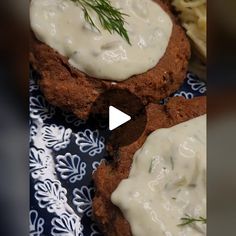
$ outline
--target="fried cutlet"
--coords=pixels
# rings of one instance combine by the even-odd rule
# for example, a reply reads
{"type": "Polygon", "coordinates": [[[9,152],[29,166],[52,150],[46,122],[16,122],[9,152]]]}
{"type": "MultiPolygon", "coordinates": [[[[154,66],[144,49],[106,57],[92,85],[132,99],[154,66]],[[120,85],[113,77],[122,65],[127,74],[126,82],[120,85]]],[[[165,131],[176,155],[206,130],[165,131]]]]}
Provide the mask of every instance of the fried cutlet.
{"type": "Polygon", "coordinates": [[[206,113],[206,97],[200,97],[189,100],[187,100],[181,97],[175,97],[170,99],[166,105],[149,104],[147,107],[147,123],[145,131],[139,139],[130,145],[118,148],[109,148],[110,154],[113,160],[111,163],[103,162],[98,168],[93,177],[96,189],[95,196],[93,200],[93,214],[95,219],[98,223],[103,233],[108,236],[132,236],[129,224],[123,216],[119,208],[113,205],[110,199],[112,193],[117,187],[122,180],[128,177],[132,162],[134,153],[141,147],[150,133],[160,128],[167,128],[188,120],[197,117],[206,113]]]}
{"type": "Polygon", "coordinates": [[[72,112],[79,117],[84,119],[88,118],[92,104],[98,97],[102,93],[110,89],[126,89],[140,98],[145,105],[151,102],[155,102],[168,96],[177,90],[180,86],[185,78],[188,65],[188,61],[190,56],[190,48],[189,43],[184,31],[170,11],[169,6],[164,0],[155,0],[170,16],[173,22],[172,34],[166,51],[164,55],[156,66],[145,73],[133,76],[126,80],[121,82],[115,82],[92,78],[71,66],[68,62],[67,58],[61,55],[45,44],[37,40],[32,32],[30,36],[30,61],[32,66],[39,74],[41,78],[39,82],[41,89],[49,103],[72,112]]]}

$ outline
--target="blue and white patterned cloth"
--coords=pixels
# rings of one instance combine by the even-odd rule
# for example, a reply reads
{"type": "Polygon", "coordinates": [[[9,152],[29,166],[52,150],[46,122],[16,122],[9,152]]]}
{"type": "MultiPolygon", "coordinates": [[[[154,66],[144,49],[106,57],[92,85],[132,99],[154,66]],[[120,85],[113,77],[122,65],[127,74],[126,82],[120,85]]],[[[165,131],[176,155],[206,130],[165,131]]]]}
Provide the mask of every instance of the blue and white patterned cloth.
{"type": "MultiPolygon", "coordinates": [[[[92,183],[92,173],[98,166],[105,156],[104,135],[102,131],[104,127],[101,123],[101,130],[93,130],[91,125],[77,118],[71,113],[63,111],[48,104],[41,92],[37,83],[37,76],[31,71],[30,82],[30,151],[29,155],[30,175],[30,183],[31,187],[30,196],[30,236],[97,236],[102,235],[91,218],[92,213],[91,206],[94,190],[92,183]]],[[[196,96],[201,96],[206,94],[206,84],[190,73],[189,72],[186,79],[180,90],[172,96],[183,96],[190,99],[196,96]]]]}

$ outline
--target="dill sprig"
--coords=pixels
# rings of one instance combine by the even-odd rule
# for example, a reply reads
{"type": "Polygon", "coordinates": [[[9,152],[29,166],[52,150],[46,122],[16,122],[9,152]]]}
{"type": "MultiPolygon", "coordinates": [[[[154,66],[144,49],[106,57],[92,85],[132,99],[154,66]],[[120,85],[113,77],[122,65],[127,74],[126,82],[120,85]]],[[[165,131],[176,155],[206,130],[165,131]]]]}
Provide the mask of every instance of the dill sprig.
{"type": "Polygon", "coordinates": [[[151,173],[152,173],[154,163],[155,159],[153,158],[151,161],[148,172],[151,173]]]}
{"type": "Polygon", "coordinates": [[[109,31],[112,35],[112,33],[116,32],[122,37],[131,45],[129,37],[127,31],[124,26],[125,22],[124,16],[127,16],[127,14],[123,13],[118,9],[112,6],[109,0],[70,0],[78,4],[80,4],[84,13],[85,20],[93,27],[97,29],[100,32],[99,28],[96,25],[93,20],[89,13],[89,9],[95,11],[103,28],[109,31]]]}
{"type": "Polygon", "coordinates": [[[203,222],[201,223],[205,224],[207,223],[207,219],[203,217],[200,216],[199,218],[194,218],[188,215],[185,215],[187,216],[180,219],[183,221],[183,222],[177,226],[183,226],[197,222],[203,222]]]}

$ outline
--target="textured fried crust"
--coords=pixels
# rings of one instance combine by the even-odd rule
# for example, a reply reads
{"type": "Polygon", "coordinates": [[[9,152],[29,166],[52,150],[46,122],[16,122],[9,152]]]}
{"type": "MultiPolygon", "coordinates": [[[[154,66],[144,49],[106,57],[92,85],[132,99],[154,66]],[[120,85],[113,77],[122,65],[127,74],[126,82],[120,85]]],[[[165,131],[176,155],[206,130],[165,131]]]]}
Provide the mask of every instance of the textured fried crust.
{"type": "Polygon", "coordinates": [[[40,42],[35,38],[33,33],[31,33],[30,40],[30,61],[32,65],[38,72],[41,78],[40,83],[41,88],[48,102],[63,109],[71,111],[80,118],[87,118],[92,104],[101,93],[112,88],[117,88],[127,89],[141,98],[144,104],[157,101],[168,96],[179,88],[185,78],[190,54],[190,48],[188,40],[182,28],[177,23],[173,15],[171,14],[168,6],[164,0],[154,0],[171,16],[173,23],[173,29],[169,44],[164,55],[156,66],[152,69],[142,74],[133,76],[123,82],[113,83],[110,81],[92,78],[69,65],[67,58],[60,55],[50,47],[40,42]]]}
{"type": "Polygon", "coordinates": [[[189,100],[187,100],[181,97],[170,98],[170,101],[165,105],[148,104],[147,109],[147,120],[148,120],[146,128],[142,136],[134,143],[128,146],[122,147],[117,150],[110,150],[113,160],[111,164],[103,162],[98,168],[93,177],[96,189],[96,193],[93,202],[93,214],[96,221],[98,222],[103,233],[108,236],[132,236],[129,224],[125,219],[119,209],[111,203],[110,198],[112,193],[117,187],[121,180],[128,177],[134,153],[142,146],[149,134],[159,128],[166,128],[199,116],[206,112],[206,97],[200,97],[189,100]]]}

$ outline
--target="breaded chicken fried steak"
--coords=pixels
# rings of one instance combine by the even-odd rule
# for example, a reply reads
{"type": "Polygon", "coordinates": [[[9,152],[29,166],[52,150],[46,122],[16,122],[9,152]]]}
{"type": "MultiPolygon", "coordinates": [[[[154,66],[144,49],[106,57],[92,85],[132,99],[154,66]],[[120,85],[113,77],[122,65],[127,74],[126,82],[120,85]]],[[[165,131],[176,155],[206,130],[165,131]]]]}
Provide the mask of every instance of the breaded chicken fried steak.
{"type": "MultiPolygon", "coordinates": [[[[132,161],[134,166],[138,161],[133,162],[135,152],[143,145],[150,133],[161,128],[168,128],[205,114],[206,110],[206,97],[200,97],[189,100],[178,97],[170,99],[166,105],[149,104],[147,107],[147,126],[142,136],[135,142],[130,145],[118,148],[119,149],[110,147],[109,151],[113,161],[111,163],[103,162],[98,168],[93,177],[96,189],[96,193],[93,202],[93,214],[103,233],[108,236],[131,236],[132,234],[130,225],[128,221],[124,216],[123,213],[127,213],[130,206],[135,200],[135,190],[131,203],[127,197],[124,201],[129,205],[125,207],[123,212],[111,202],[112,193],[116,190],[121,181],[129,177],[132,161]]],[[[145,219],[141,218],[145,211],[137,213],[131,217],[127,214],[131,223],[133,219],[144,221],[145,219]]],[[[177,196],[175,190],[178,186],[172,191],[172,187],[167,191],[174,195],[170,195],[170,201],[176,201],[177,196]]],[[[126,197],[125,192],[121,192],[123,186],[129,182],[125,181],[120,191],[121,197],[126,197]]],[[[140,179],[139,181],[135,181],[138,187],[144,188],[140,179]]],[[[148,166],[145,170],[149,172],[145,175],[147,176],[151,175],[151,170],[148,166]]],[[[132,229],[135,230],[143,225],[137,224],[133,224],[136,226],[132,229]]],[[[143,223],[146,227],[151,228],[151,220],[148,224],[143,223]]],[[[198,129],[194,123],[194,128],[187,132],[191,132],[198,129]]],[[[142,201],[146,200],[148,205],[149,193],[142,201]]],[[[151,151],[148,149],[143,151],[142,155],[151,151]]],[[[188,126],[185,123],[181,129],[181,134],[183,129],[188,126]]],[[[128,187],[127,191],[131,194],[132,189],[128,187]]],[[[153,208],[147,205],[148,212],[153,208]]],[[[169,216],[164,218],[165,220],[172,216],[169,211],[169,216]]],[[[185,183],[182,180],[177,184],[180,185],[185,183]]],[[[144,159],[140,167],[145,166],[144,159]]],[[[117,196],[112,199],[114,199],[119,202],[117,196]]],[[[148,235],[155,235],[155,233],[149,234],[144,230],[148,235]]],[[[158,204],[157,198],[153,200],[158,204]]],[[[173,162],[171,165],[173,170],[174,168],[173,162]]],[[[179,163],[175,160],[177,167],[179,163]]],[[[142,234],[138,233],[134,235],[144,235],[142,234]]],[[[135,212],[138,205],[135,205],[135,212]]],[[[170,140],[173,136],[168,136],[170,140]]],[[[136,192],[137,198],[138,200],[138,192],[136,192]]],[[[158,227],[158,222],[154,227],[158,227]]],[[[161,149],[165,148],[162,144],[161,149]]],[[[139,169],[138,174],[142,171],[139,169]]],[[[170,184],[171,180],[166,183],[170,184]]],[[[163,171],[168,167],[164,167],[163,171]]],[[[185,173],[181,170],[181,174],[185,173]]],[[[191,185],[190,189],[194,189],[191,185]]],[[[168,204],[167,200],[164,204],[168,204]]],[[[179,219],[174,219],[178,222],[179,219]]],[[[190,171],[192,169],[188,167],[190,171]]],[[[154,204],[152,201],[150,204],[154,204]]],[[[169,145],[167,150],[170,148],[169,145]]],[[[200,130],[201,132],[205,130],[200,130]]]]}
{"type": "Polygon", "coordinates": [[[177,90],[185,79],[190,53],[190,48],[188,40],[184,32],[171,12],[166,2],[161,0],[129,1],[114,0],[110,1],[125,13],[125,26],[129,35],[130,44],[116,32],[111,34],[107,31],[102,29],[94,16],[94,21],[100,30],[93,28],[84,20],[81,7],[73,1],[69,0],[62,1],[56,0],[31,0],[30,15],[32,32],[30,38],[30,61],[33,67],[40,75],[40,87],[49,103],[72,112],[80,118],[87,119],[92,104],[100,94],[107,90],[116,88],[126,89],[141,98],[144,104],[151,102],[156,102],[168,96],[177,90]]]}

